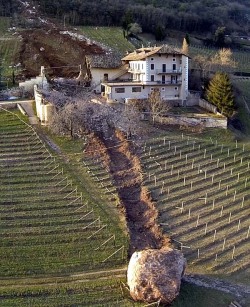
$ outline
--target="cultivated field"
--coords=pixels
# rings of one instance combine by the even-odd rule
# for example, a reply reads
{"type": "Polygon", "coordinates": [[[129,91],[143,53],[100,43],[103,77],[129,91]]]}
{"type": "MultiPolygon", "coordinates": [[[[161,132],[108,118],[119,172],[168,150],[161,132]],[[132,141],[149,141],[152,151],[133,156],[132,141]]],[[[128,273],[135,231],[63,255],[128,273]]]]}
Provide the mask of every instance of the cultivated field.
{"type": "Polygon", "coordinates": [[[249,149],[243,144],[238,143],[225,145],[212,140],[208,141],[169,133],[168,135],[149,141],[144,147],[142,158],[145,173],[144,177],[145,185],[151,190],[159,212],[159,221],[165,233],[170,235],[176,246],[182,250],[188,261],[189,271],[216,275],[242,282],[249,283],[250,265],[249,259],[250,237],[250,192],[249,188],[250,182],[250,168],[249,149]]]}
{"type": "Polygon", "coordinates": [[[121,281],[124,280],[126,259],[127,241],[125,234],[120,230],[107,222],[106,216],[101,215],[102,210],[95,210],[95,206],[86,195],[78,190],[69,177],[40,140],[34,130],[14,115],[5,111],[0,111],[0,201],[1,223],[0,230],[1,234],[0,255],[1,259],[0,268],[0,304],[7,306],[60,306],[60,304],[73,304],[89,306],[96,305],[104,306],[113,305],[130,306],[131,304],[121,287],[121,281]]]}
{"type": "MultiPolygon", "coordinates": [[[[233,68],[232,71],[239,72],[250,73],[250,54],[249,52],[239,51],[232,51],[233,55],[232,56],[237,66],[233,68]]],[[[198,55],[213,56],[219,50],[216,48],[211,48],[192,45],[189,48],[190,58],[194,57],[198,55]]],[[[192,62],[191,60],[191,64],[192,66],[192,62]]]]}
{"type": "Polygon", "coordinates": [[[96,27],[87,26],[83,27],[79,27],[79,28],[83,33],[84,34],[92,40],[103,44],[109,47],[122,53],[124,53],[127,51],[133,51],[135,47],[128,41],[124,38],[122,28],[116,27],[96,27]]]}
{"type": "Polygon", "coordinates": [[[240,90],[242,96],[245,97],[246,100],[250,108],[250,79],[244,78],[240,78],[238,79],[234,79],[233,82],[236,87],[240,90]]]}
{"type": "MultiPolygon", "coordinates": [[[[5,112],[0,112],[0,165],[0,177],[1,245],[0,305],[7,306],[108,306],[142,306],[130,299],[125,283],[127,243],[123,233],[114,224],[115,217],[113,211],[109,209],[110,215],[106,213],[105,203],[108,199],[110,208],[115,207],[118,202],[117,194],[109,175],[103,166],[101,160],[94,160],[78,154],[82,151],[82,145],[76,143],[72,152],[73,142],[57,140],[69,160],[67,164],[62,163],[64,158],[54,159],[37,136],[34,130],[16,117],[5,112]],[[85,187],[82,189],[70,183],[77,181],[82,184],[77,170],[85,173],[85,187]],[[71,181],[67,168],[68,164],[75,171],[71,181]],[[91,187],[87,178],[90,174],[96,185],[91,187]],[[87,195],[86,191],[96,194],[93,198],[87,195]],[[93,202],[94,199],[98,199],[102,207],[93,202]]],[[[217,306],[227,306],[232,299],[231,295],[226,295],[214,290],[208,290],[188,284],[183,284],[179,298],[173,303],[174,307],[200,306],[209,307],[212,301],[216,302],[217,306]]]]}
{"type": "Polygon", "coordinates": [[[0,17],[0,63],[1,75],[4,76],[4,80],[5,79],[4,83],[8,84],[7,79],[11,80],[12,72],[12,68],[8,66],[19,64],[17,62],[17,57],[20,50],[20,40],[17,36],[12,36],[10,32],[8,32],[8,28],[10,27],[10,19],[6,17],[0,17]]]}
{"type": "Polygon", "coordinates": [[[0,19],[0,23],[1,37],[9,35],[8,34],[8,29],[10,26],[10,18],[6,17],[2,17],[1,15],[0,19]]]}

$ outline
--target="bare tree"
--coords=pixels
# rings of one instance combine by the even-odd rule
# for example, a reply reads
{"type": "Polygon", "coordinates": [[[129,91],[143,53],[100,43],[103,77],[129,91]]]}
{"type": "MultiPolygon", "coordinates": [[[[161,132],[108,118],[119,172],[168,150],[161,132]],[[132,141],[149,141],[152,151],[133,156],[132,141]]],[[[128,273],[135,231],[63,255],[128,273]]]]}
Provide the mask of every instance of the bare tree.
{"type": "Polygon", "coordinates": [[[216,71],[220,70],[221,71],[227,71],[235,67],[236,67],[236,63],[233,58],[231,49],[229,48],[222,48],[212,57],[211,61],[214,66],[215,64],[216,71]]]}
{"type": "Polygon", "coordinates": [[[183,40],[183,42],[181,52],[186,55],[188,55],[189,51],[189,46],[187,41],[185,37],[183,40]]]}
{"type": "Polygon", "coordinates": [[[139,122],[141,115],[141,111],[140,113],[138,106],[135,104],[131,103],[129,104],[121,105],[117,108],[116,106],[114,113],[115,111],[115,115],[113,118],[114,122],[114,126],[126,134],[127,138],[131,138],[132,136],[139,135],[142,133],[141,128],[139,122]]]}
{"type": "Polygon", "coordinates": [[[198,69],[200,73],[200,77],[202,81],[203,80],[208,77],[209,73],[211,69],[211,61],[209,57],[204,55],[199,54],[193,58],[194,66],[195,64],[196,69],[198,69]]]}
{"type": "Polygon", "coordinates": [[[170,104],[165,101],[161,98],[161,94],[159,89],[155,89],[149,94],[148,103],[150,113],[154,125],[156,117],[166,114],[170,108],[170,104]]]}
{"type": "MultiPolygon", "coordinates": [[[[54,112],[52,120],[49,126],[54,133],[61,135],[67,135],[73,138],[78,138],[83,137],[88,134],[94,133],[102,137],[107,138],[112,137],[113,130],[118,129],[123,132],[129,137],[140,133],[140,125],[138,125],[138,121],[140,118],[140,113],[137,107],[132,105],[123,105],[113,106],[106,104],[99,103],[97,99],[93,99],[85,96],[68,100],[64,105],[58,104],[54,112]]],[[[54,94],[53,98],[57,103],[64,98],[60,94],[56,99],[54,94]]]]}

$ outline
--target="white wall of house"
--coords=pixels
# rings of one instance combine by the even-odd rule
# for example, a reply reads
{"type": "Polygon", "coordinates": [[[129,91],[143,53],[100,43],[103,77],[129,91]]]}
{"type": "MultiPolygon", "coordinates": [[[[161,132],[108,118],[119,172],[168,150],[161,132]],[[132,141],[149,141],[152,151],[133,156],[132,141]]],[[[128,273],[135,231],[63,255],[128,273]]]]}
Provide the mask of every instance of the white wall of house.
{"type": "Polygon", "coordinates": [[[148,96],[149,91],[149,87],[142,88],[144,87],[141,85],[126,84],[124,87],[124,84],[117,84],[117,85],[109,87],[108,88],[105,92],[109,95],[107,97],[113,100],[123,101],[126,99],[124,98],[133,99],[138,99],[147,98],[148,96]]]}
{"type": "Polygon", "coordinates": [[[127,73],[127,69],[126,71],[125,69],[120,67],[121,68],[91,68],[91,72],[92,78],[91,84],[96,92],[100,93],[101,91],[101,83],[105,78],[105,74],[108,78],[108,80],[114,80],[116,77],[117,79],[121,78],[121,77],[126,79],[131,78],[131,75],[127,73]]]}
{"type": "Polygon", "coordinates": [[[187,102],[186,101],[188,96],[188,57],[187,57],[183,55],[182,58],[182,70],[183,72],[181,77],[182,79],[182,84],[180,96],[183,102],[183,104],[187,102]]]}
{"type": "Polygon", "coordinates": [[[38,77],[30,79],[31,80],[27,80],[23,82],[21,82],[19,83],[19,87],[24,89],[24,91],[31,92],[33,92],[34,86],[35,85],[37,85],[41,87],[46,88],[48,87],[48,85],[46,77],[42,76],[38,76],[38,77]]]}
{"type": "MultiPolygon", "coordinates": [[[[156,54],[152,56],[151,56],[146,59],[146,69],[147,81],[152,81],[151,76],[154,76],[154,80],[157,81],[162,81],[162,76],[168,77],[169,81],[171,78],[170,72],[174,71],[178,72],[182,72],[182,55],[177,55],[167,54],[169,55],[161,54],[156,54]],[[165,69],[165,73],[163,75],[163,73],[165,69]]],[[[178,77],[182,76],[179,73],[178,77]]]]}
{"type": "Polygon", "coordinates": [[[163,100],[170,100],[179,99],[180,91],[179,87],[177,86],[151,86],[149,85],[147,86],[131,84],[117,83],[116,85],[112,84],[112,86],[106,86],[106,91],[105,89],[106,97],[110,100],[115,100],[122,101],[126,99],[126,98],[131,99],[147,99],[150,93],[154,89],[159,89],[161,96],[163,100]]]}
{"type": "Polygon", "coordinates": [[[47,79],[45,75],[44,68],[44,66],[41,66],[41,70],[40,75],[34,78],[32,78],[29,80],[24,81],[19,83],[19,87],[24,89],[24,91],[31,92],[33,93],[34,87],[34,85],[38,85],[40,88],[44,88],[44,89],[48,88],[48,83],[47,79]]]}
{"type": "MultiPolygon", "coordinates": [[[[154,88],[158,88],[161,93],[161,97],[165,100],[181,100],[183,105],[186,100],[188,93],[188,57],[181,54],[155,54],[139,61],[130,61],[129,64],[128,73],[125,77],[132,79],[134,83],[130,82],[125,82],[118,84],[110,82],[106,85],[105,94],[111,100],[121,100],[126,98],[139,99],[147,98],[149,94],[154,88]],[[140,86],[141,90],[135,91],[133,87],[140,86]],[[117,91],[117,87],[121,88],[117,91]]],[[[114,75],[108,79],[114,78],[114,75]]],[[[103,79],[103,72],[102,77],[103,79]]]]}

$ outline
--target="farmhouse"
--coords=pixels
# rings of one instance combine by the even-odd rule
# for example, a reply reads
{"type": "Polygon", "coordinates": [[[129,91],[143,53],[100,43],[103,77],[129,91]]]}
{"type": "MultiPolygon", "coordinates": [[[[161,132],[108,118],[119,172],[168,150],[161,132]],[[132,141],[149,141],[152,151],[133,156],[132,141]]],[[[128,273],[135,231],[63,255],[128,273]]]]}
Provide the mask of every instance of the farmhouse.
{"type": "Polygon", "coordinates": [[[91,85],[96,93],[101,93],[101,86],[102,82],[105,82],[111,80],[123,80],[130,77],[130,75],[128,72],[128,65],[122,62],[120,54],[116,53],[107,53],[103,54],[99,54],[87,55],[86,58],[87,71],[88,71],[91,81],[91,85]]]}
{"type": "MultiPolygon", "coordinates": [[[[123,69],[123,73],[111,76],[106,74],[101,83],[101,88],[102,96],[106,98],[108,102],[119,101],[129,101],[129,99],[144,99],[148,98],[149,93],[155,89],[160,91],[162,99],[168,101],[175,101],[175,104],[184,106],[188,95],[188,56],[173,48],[166,45],[158,47],[150,47],[137,49],[133,52],[128,54],[121,59],[123,65],[120,66],[120,73],[123,69]]],[[[93,71],[92,76],[94,76],[95,71],[91,69],[93,71]]]]}

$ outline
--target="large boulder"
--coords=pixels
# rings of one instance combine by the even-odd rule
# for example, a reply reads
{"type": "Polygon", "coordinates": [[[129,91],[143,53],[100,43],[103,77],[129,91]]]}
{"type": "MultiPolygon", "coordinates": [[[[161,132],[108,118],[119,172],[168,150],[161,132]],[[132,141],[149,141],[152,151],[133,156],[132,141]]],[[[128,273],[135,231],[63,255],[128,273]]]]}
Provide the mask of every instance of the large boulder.
{"type": "Polygon", "coordinates": [[[127,280],[132,298],[136,301],[142,301],[150,303],[160,301],[162,303],[169,304],[174,300],[179,293],[181,283],[181,279],[184,273],[186,261],[183,255],[180,251],[170,248],[166,248],[163,250],[150,249],[137,252],[134,252],[130,260],[127,273],[127,280]]]}

